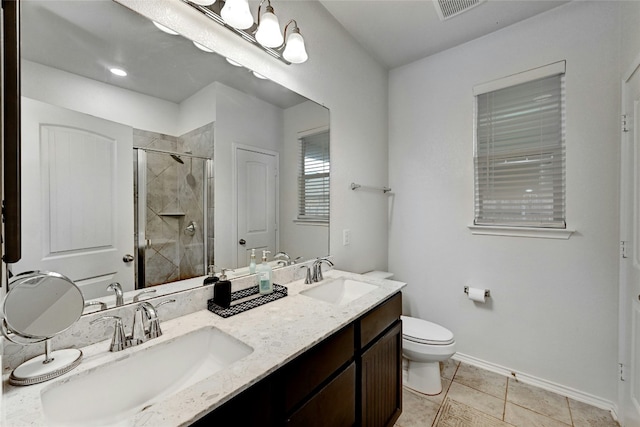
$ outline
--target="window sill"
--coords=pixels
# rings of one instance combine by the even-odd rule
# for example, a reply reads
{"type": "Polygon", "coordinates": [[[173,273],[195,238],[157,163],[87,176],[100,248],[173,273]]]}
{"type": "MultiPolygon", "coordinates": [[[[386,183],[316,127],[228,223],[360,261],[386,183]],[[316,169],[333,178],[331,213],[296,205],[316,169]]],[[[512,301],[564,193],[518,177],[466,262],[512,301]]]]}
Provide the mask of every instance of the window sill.
{"type": "Polygon", "coordinates": [[[320,226],[324,226],[328,227],[329,226],[329,222],[328,221],[324,221],[304,220],[294,219],[293,222],[294,224],[299,225],[320,226]]]}
{"type": "Polygon", "coordinates": [[[474,235],[486,235],[501,236],[520,237],[535,238],[558,239],[562,239],[567,240],[576,230],[564,229],[542,228],[524,227],[492,226],[488,226],[468,225],[468,227],[474,235]]]}

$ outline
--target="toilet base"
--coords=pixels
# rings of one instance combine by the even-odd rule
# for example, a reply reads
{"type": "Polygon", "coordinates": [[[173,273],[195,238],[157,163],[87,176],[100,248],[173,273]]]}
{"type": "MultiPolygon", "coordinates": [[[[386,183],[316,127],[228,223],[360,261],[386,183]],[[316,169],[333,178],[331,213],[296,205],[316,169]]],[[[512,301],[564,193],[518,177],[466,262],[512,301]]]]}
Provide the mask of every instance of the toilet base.
{"type": "Polygon", "coordinates": [[[436,395],[442,393],[442,386],[439,362],[419,362],[408,360],[408,368],[405,375],[403,374],[403,381],[406,386],[418,392],[429,395],[436,395]]]}

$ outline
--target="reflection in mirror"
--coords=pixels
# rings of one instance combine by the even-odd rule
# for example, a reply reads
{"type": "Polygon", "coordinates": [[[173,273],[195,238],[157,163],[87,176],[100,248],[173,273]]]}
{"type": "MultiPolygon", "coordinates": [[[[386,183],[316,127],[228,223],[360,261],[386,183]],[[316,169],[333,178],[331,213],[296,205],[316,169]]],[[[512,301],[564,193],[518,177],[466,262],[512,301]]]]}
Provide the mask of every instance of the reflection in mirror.
{"type": "Polygon", "coordinates": [[[16,385],[27,385],[39,383],[59,376],[76,367],[81,362],[82,352],[76,349],[52,351],[50,339],[72,326],[81,317],[84,306],[84,299],[80,290],[71,280],[61,274],[50,272],[32,271],[17,275],[9,283],[10,290],[5,297],[3,308],[2,333],[9,340],[16,343],[26,345],[45,341],[45,354],[22,363],[10,375],[10,383],[16,385]]]}
{"type": "Polygon", "coordinates": [[[113,307],[116,297],[105,289],[111,283],[120,282],[128,304],[142,288],[179,281],[158,287],[153,296],[201,285],[208,264],[235,269],[235,275],[247,274],[248,254],[255,248],[260,262],[261,249],[287,253],[290,259],[307,259],[328,255],[329,229],[328,206],[329,110],[271,81],[256,78],[248,69],[233,66],[218,54],[206,52],[185,38],[160,31],[151,21],[112,1],[63,1],[27,0],[22,2],[22,51],[23,237],[22,260],[10,268],[15,273],[35,269],[60,271],[77,283],[86,299],[98,298],[113,307]],[[326,134],[326,158],[301,149],[311,135],[326,134]],[[111,67],[124,70],[127,76],[112,74],[111,67]],[[325,165],[326,172],[313,169],[311,163],[325,165]]]}

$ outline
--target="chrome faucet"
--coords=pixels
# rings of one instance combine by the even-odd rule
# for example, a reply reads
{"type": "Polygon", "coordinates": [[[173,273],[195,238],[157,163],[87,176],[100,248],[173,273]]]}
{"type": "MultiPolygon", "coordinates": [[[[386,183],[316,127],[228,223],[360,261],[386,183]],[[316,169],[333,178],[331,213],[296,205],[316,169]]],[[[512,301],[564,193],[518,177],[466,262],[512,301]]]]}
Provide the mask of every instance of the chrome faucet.
{"type": "Polygon", "coordinates": [[[155,293],[156,291],[156,289],[147,289],[140,292],[134,296],[133,301],[135,303],[139,302],[141,298],[142,298],[146,295],[145,294],[155,293]]]}
{"type": "Polygon", "coordinates": [[[116,282],[109,284],[106,289],[106,290],[110,291],[114,291],[116,296],[116,306],[122,306],[124,303],[123,293],[122,288],[120,284],[116,282]]]}
{"type": "Polygon", "coordinates": [[[117,352],[143,343],[151,339],[156,338],[162,335],[160,325],[160,321],[157,315],[157,308],[165,304],[175,302],[173,299],[164,301],[154,306],[150,303],[146,301],[141,302],[136,308],[133,321],[131,334],[126,336],[122,320],[119,316],[105,316],[92,320],[89,324],[93,324],[99,321],[115,320],[115,328],[110,347],[110,352],[117,352]],[[149,325],[145,327],[145,322],[149,325]]]}
{"type": "Polygon", "coordinates": [[[311,270],[309,266],[305,265],[302,265],[298,268],[305,268],[306,270],[306,275],[304,284],[311,284],[313,283],[311,274],[311,270]]]}
{"type": "Polygon", "coordinates": [[[312,282],[318,282],[323,280],[322,269],[322,263],[325,263],[332,267],[333,267],[333,264],[329,259],[325,258],[318,258],[312,263],[313,271],[312,282]]]}
{"type": "Polygon", "coordinates": [[[104,316],[99,318],[95,319],[90,322],[91,325],[97,322],[102,321],[111,320],[115,320],[115,327],[114,332],[110,346],[110,352],[116,352],[120,351],[129,346],[128,341],[126,335],[124,331],[123,323],[121,318],[117,316],[104,316]]]}
{"type": "Polygon", "coordinates": [[[286,252],[281,251],[277,253],[273,256],[274,261],[275,260],[281,257],[284,261],[286,266],[287,265],[292,265],[293,263],[290,257],[286,252]]]}

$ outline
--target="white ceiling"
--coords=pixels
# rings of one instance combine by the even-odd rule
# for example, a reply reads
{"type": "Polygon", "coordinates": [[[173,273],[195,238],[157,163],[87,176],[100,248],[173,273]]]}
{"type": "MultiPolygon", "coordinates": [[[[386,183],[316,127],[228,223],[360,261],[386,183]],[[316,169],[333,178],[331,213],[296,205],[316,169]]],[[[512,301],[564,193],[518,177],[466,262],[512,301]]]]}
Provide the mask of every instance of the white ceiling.
{"type": "Polygon", "coordinates": [[[439,18],[432,0],[318,0],[366,50],[381,64],[389,69],[404,65],[482,36],[567,3],[567,0],[489,0],[463,13],[443,22],[439,18]]]}

